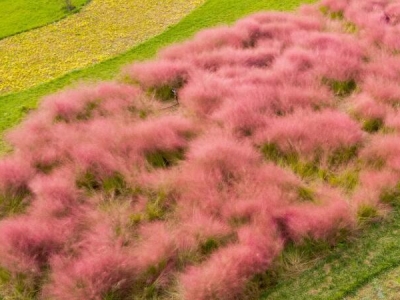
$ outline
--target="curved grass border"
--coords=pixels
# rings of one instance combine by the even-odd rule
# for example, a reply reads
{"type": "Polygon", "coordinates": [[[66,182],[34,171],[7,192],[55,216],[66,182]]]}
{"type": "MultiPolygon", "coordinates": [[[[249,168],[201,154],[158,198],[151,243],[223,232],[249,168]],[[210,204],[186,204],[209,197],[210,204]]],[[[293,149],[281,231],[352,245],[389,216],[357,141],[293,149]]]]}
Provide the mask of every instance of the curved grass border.
{"type": "Polygon", "coordinates": [[[5,36],[0,36],[0,41],[7,38],[23,33],[40,28],[46,26],[50,24],[56,23],[74,14],[78,13],[87,5],[92,1],[90,0],[85,0],[83,4],[78,4],[80,5],[71,11],[67,12],[62,16],[60,17],[36,26],[30,27],[23,30],[17,31],[11,34],[9,34],[5,36]]]}
{"type": "Polygon", "coordinates": [[[325,258],[320,260],[312,267],[296,275],[294,278],[282,280],[274,287],[270,288],[266,291],[261,299],[266,300],[282,300],[286,299],[297,300],[318,300],[322,299],[327,300],[344,300],[348,297],[356,294],[358,290],[371,282],[375,278],[380,276],[391,270],[400,266],[400,245],[399,241],[400,227],[400,199],[397,199],[397,203],[387,219],[382,223],[371,224],[359,237],[350,243],[348,242],[337,245],[325,258]]]}
{"type": "MultiPolygon", "coordinates": [[[[5,130],[14,126],[19,123],[29,110],[36,107],[41,97],[59,90],[69,85],[82,81],[107,80],[113,78],[122,66],[136,60],[142,60],[150,58],[154,56],[160,48],[170,44],[182,41],[190,37],[195,33],[202,29],[220,24],[229,24],[244,16],[257,11],[264,10],[293,10],[303,3],[312,3],[316,0],[296,0],[278,1],[264,0],[260,1],[246,0],[239,1],[235,0],[207,0],[204,4],[185,17],[178,23],[157,36],[152,38],[145,42],[120,55],[85,69],[77,70],[71,72],[59,78],[24,91],[0,96],[0,136],[3,136],[5,130]]],[[[7,148],[2,138],[0,141],[0,152],[5,152],[7,148]]]]}

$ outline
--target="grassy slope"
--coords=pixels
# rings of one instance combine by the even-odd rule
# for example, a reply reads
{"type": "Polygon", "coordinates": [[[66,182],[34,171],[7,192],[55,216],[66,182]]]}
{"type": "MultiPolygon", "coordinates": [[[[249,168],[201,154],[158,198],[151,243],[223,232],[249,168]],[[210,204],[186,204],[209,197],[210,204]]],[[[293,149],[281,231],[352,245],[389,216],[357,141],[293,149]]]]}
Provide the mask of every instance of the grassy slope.
{"type": "Polygon", "coordinates": [[[19,0],[0,0],[0,4],[1,8],[0,13],[0,39],[28,30],[46,25],[61,19],[71,13],[75,12],[88,2],[87,0],[71,0],[72,4],[77,8],[73,11],[69,13],[65,8],[65,0],[37,0],[33,1],[19,0]]]}
{"type": "MultiPolygon", "coordinates": [[[[381,278],[381,285],[385,279],[385,274],[393,269],[395,271],[400,264],[400,244],[398,238],[400,231],[400,218],[398,218],[400,211],[400,199],[397,199],[397,204],[389,218],[382,223],[373,224],[351,243],[344,243],[339,245],[329,253],[322,259],[318,260],[313,266],[289,278],[287,273],[284,280],[279,280],[279,284],[272,289],[268,289],[265,293],[262,299],[269,300],[280,300],[287,299],[296,300],[305,299],[309,300],[314,299],[334,300],[345,299],[369,299],[367,298],[352,297],[357,294],[359,289],[366,285],[377,285],[376,277],[381,278]]],[[[398,294],[389,288],[385,295],[381,292],[376,296],[370,299],[398,299],[398,294]],[[386,298],[394,292],[397,298],[386,298]]]]}
{"type": "MultiPolygon", "coordinates": [[[[193,12],[176,25],[159,35],[121,55],[89,68],[72,72],[60,78],[25,91],[0,97],[0,135],[7,129],[16,125],[30,108],[36,107],[39,99],[45,95],[56,91],[72,83],[83,80],[111,79],[119,70],[124,65],[134,60],[140,60],[151,58],[162,47],[172,43],[184,40],[188,38],[201,29],[223,23],[231,23],[243,16],[256,11],[265,10],[292,10],[299,6],[300,3],[311,3],[315,0],[305,0],[307,1],[296,0],[278,1],[264,0],[260,1],[246,0],[239,1],[233,0],[208,0],[205,4],[193,12]]],[[[5,144],[0,142],[0,151],[5,149],[5,144]]]]}

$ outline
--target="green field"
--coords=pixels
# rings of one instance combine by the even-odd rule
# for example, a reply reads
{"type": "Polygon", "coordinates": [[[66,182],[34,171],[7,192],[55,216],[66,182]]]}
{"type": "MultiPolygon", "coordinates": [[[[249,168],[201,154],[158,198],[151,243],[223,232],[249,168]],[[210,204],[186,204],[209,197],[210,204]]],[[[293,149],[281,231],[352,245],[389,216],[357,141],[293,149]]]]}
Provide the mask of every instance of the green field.
{"type": "Polygon", "coordinates": [[[67,16],[80,10],[89,0],[74,0],[70,1],[72,6],[70,11],[66,5],[66,1],[62,0],[16,0],[12,1],[6,0],[0,0],[0,39],[12,35],[48,24],[59,20],[67,16]]]}

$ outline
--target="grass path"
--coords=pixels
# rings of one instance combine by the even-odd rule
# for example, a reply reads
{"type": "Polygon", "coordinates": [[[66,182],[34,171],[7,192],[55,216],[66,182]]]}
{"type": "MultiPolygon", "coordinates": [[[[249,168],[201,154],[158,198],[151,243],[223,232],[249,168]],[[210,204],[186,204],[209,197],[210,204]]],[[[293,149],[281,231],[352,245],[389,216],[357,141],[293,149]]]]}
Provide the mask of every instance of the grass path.
{"type": "MultiPolygon", "coordinates": [[[[142,60],[150,58],[155,55],[160,48],[173,43],[185,40],[201,29],[221,24],[229,24],[242,17],[251,13],[262,10],[293,10],[298,7],[301,3],[312,3],[316,0],[295,0],[279,1],[263,0],[259,1],[247,0],[238,1],[234,0],[208,0],[201,6],[184,18],[177,24],[171,27],[159,35],[154,37],[122,54],[98,64],[79,70],[73,71],[59,78],[24,91],[3,96],[0,96],[0,136],[4,135],[4,131],[16,125],[25,115],[28,110],[35,108],[40,98],[47,94],[52,93],[74,83],[84,80],[105,80],[113,78],[119,71],[121,67],[135,60],[142,60]]],[[[0,138],[0,151],[4,152],[8,148],[0,138]]]]}
{"type": "Polygon", "coordinates": [[[71,3],[75,8],[70,12],[66,9],[64,0],[37,0],[33,1],[19,0],[0,0],[1,7],[0,12],[0,39],[35,28],[40,27],[59,20],[67,16],[80,10],[88,1],[86,0],[72,0],[71,3]]]}
{"type": "Polygon", "coordinates": [[[100,62],[122,53],[153,36],[161,33],[169,26],[176,23],[205,0],[167,0],[163,1],[155,0],[138,1],[114,0],[92,0],[80,13],[50,25],[4,39],[0,41],[0,94],[19,91],[56,78],[75,69],[83,68],[100,62]]]}

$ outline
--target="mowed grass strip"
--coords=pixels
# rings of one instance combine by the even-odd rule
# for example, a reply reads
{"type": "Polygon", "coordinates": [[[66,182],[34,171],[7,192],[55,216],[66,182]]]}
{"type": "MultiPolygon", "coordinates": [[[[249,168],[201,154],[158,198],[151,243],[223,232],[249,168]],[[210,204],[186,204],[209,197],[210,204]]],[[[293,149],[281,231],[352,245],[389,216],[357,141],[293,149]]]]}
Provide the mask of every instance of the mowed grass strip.
{"type": "Polygon", "coordinates": [[[75,69],[80,69],[100,62],[122,53],[153,36],[161,33],[169,26],[176,23],[183,17],[203,2],[205,0],[148,0],[144,1],[134,0],[130,1],[122,0],[92,0],[81,12],[56,23],[4,39],[0,41],[0,94],[19,91],[56,78],[75,69]]]}
{"type": "Polygon", "coordinates": [[[28,0],[0,0],[1,9],[0,10],[0,39],[35,28],[40,27],[59,20],[71,14],[78,12],[84,5],[91,0],[70,0],[70,7],[68,8],[65,0],[34,0],[36,1],[28,0]]]}
{"type": "MultiPolygon", "coordinates": [[[[313,3],[317,1],[313,0],[290,0],[280,1],[262,0],[258,1],[248,0],[207,0],[204,4],[185,17],[177,24],[169,28],[161,34],[156,36],[124,53],[113,58],[100,63],[80,70],[76,70],[56,79],[34,87],[27,90],[6,95],[0,97],[0,136],[2,136],[6,130],[18,124],[28,111],[36,107],[40,98],[48,94],[53,93],[69,85],[84,81],[105,80],[112,79],[119,71],[121,67],[133,61],[148,59],[154,56],[160,48],[173,43],[182,41],[192,36],[201,29],[222,24],[230,24],[244,16],[258,11],[269,10],[290,11],[296,9],[300,5],[306,3],[313,3]]],[[[4,152],[10,149],[1,137],[0,142],[0,152],[4,152]]]]}

